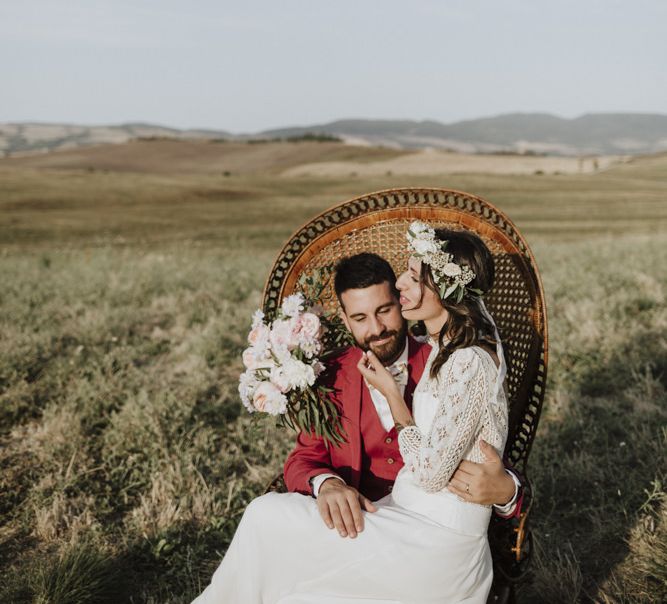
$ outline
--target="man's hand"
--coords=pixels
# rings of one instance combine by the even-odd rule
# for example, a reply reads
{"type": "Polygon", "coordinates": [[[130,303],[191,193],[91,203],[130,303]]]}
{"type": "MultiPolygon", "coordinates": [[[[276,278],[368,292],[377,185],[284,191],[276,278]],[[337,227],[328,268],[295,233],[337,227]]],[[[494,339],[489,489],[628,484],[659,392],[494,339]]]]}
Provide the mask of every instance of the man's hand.
{"type": "Polygon", "coordinates": [[[335,478],[329,478],[322,483],[319,490],[317,501],[319,512],[327,527],[331,529],[335,527],[341,536],[355,538],[359,532],[363,531],[364,520],[361,512],[362,508],[370,513],[378,510],[369,499],[362,495],[354,488],[335,478]]]}
{"type": "Polygon", "coordinates": [[[510,501],[515,493],[515,485],[513,480],[505,471],[503,463],[493,446],[481,439],[480,448],[486,459],[485,463],[476,463],[463,460],[453,475],[447,487],[453,493],[467,501],[483,505],[504,505],[510,501]]]}

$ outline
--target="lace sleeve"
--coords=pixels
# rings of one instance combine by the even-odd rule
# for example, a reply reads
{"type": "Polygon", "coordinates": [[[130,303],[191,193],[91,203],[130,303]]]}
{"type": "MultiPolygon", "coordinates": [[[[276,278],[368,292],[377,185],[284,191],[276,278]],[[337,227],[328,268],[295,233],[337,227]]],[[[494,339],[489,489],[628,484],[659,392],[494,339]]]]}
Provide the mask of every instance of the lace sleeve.
{"type": "Polygon", "coordinates": [[[429,434],[422,434],[418,426],[408,426],[399,433],[399,447],[406,466],[414,472],[418,483],[426,492],[436,492],[444,489],[456,468],[479,433],[482,414],[486,400],[490,395],[490,379],[478,354],[471,348],[457,349],[441,369],[438,378],[436,389],[439,404],[429,434]]]}

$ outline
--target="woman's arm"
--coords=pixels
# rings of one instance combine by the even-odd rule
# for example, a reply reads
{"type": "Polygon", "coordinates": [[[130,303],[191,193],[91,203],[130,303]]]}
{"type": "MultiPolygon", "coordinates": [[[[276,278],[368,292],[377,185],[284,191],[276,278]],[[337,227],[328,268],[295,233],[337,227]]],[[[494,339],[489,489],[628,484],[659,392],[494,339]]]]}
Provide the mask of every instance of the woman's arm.
{"type": "Polygon", "coordinates": [[[491,393],[491,381],[480,358],[472,348],[456,350],[442,369],[438,378],[437,390],[439,401],[438,408],[431,428],[428,434],[423,434],[417,426],[406,426],[399,434],[398,438],[400,450],[406,466],[415,473],[419,485],[428,492],[436,492],[445,488],[455,470],[472,444],[479,435],[483,410],[491,393]]]}

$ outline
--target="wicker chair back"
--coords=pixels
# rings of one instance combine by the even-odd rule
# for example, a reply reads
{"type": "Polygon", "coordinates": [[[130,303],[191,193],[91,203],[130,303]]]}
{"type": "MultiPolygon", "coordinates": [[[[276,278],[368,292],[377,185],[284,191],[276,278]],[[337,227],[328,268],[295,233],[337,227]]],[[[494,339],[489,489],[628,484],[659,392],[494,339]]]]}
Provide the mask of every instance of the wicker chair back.
{"type": "MultiPolygon", "coordinates": [[[[485,241],[494,256],[496,271],[495,285],[486,298],[486,302],[497,323],[506,352],[508,367],[507,385],[510,405],[509,430],[506,454],[516,468],[525,471],[525,466],[537,426],[543,400],[547,366],[547,336],[546,307],[542,285],[533,256],[524,239],[511,221],[493,205],[479,197],[459,191],[440,189],[394,189],[368,194],[334,206],[309,221],[290,238],[278,255],[266,284],[263,300],[264,311],[269,317],[275,312],[283,298],[296,290],[301,276],[333,264],[343,257],[366,251],[376,252],[388,260],[398,275],[404,270],[409,255],[405,234],[410,222],[417,218],[434,226],[473,231],[485,241]]],[[[330,282],[322,293],[320,302],[329,310],[337,310],[338,304],[330,282]]]]}

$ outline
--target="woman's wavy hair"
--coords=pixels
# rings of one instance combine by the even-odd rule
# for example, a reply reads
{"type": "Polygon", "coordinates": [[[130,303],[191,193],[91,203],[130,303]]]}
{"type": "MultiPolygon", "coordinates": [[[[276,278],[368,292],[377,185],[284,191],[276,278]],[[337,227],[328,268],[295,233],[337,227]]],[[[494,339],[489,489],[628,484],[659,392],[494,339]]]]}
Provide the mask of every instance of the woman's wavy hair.
{"type": "MultiPolygon", "coordinates": [[[[439,334],[440,351],[432,363],[430,374],[431,378],[436,378],[441,368],[455,350],[476,345],[495,351],[496,342],[493,325],[482,313],[478,300],[479,296],[471,292],[468,288],[479,290],[485,295],[494,284],[495,267],[493,258],[488,248],[478,236],[470,232],[445,229],[435,229],[436,238],[447,243],[446,252],[453,255],[453,262],[462,265],[468,265],[475,274],[474,280],[467,285],[464,297],[460,302],[456,302],[454,297],[439,300],[441,304],[448,312],[449,316],[439,334]],[[444,343],[445,337],[449,337],[449,343],[444,343]]],[[[439,296],[438,288],[434,282],[430,267],[422,262],[420,278],[422,297],[426,286],[439,296]]],[[[422,321],[413,328],[414,335],[422,335],[427,332],[422,321]]]]}

